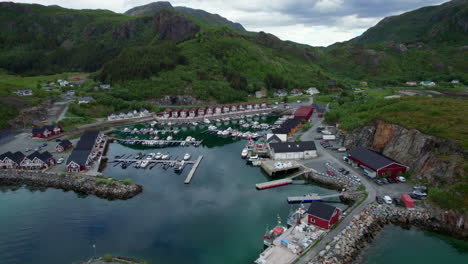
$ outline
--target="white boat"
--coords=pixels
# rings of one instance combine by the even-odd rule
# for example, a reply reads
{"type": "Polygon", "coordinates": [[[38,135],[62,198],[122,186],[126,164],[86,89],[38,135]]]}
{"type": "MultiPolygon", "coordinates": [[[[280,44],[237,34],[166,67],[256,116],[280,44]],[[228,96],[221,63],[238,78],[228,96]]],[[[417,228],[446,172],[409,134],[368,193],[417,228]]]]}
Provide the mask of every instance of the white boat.
{"type": "Polygon", "coordinates": [[[152,121],[150,125],[152,126],[150,127],[154,127],[157,123],[157,121],[152,121]]]}
{"type": "Polygon", "coordinates": [[[162,160],[168,160],[170,158],[170,154],[168,153],[162,155],[162,160]]]}
{"type": "Polygon", "coordinates": [[[198,123],[196,122],[192,122],[192,125],[197,126],[198,126],[198,123]]]}
{"type": "Polygon", "coordinates": [[[241,153],[241,156],[242,158],[246,158],[248,155],[248,149],[246,148],[244,148],[241,153]]]}
{"type": "Polygon", "coordinates": [[[185,140],[186,142],[190,142],[192,139],[192,137],[191,136],[187,136],[185,140]]]}
{"type": "Polygon", "coordinates": [[[141,163],[140,167],[142,168],[146,168],[149,163],[149,160],[143,160],[141,163]]]}
{"type": "Polygon", "coordinates": [[[190,160],[191,156],[189,153],[186,153],[183,158],[185,161],[190,160]]]}
{"type": "Polygon", "coordinates": [[[224,130],[223,132],[222,130],[222,135],[225,136],[229,135],[230,133],[230,131],[228,130],[224,130]]]}
{"type": "Polygon", "coordinates": [[[217,132],[217,135],[221,136],[222,134],[223,136],[223,131],[221,130],[217,132]]]}
{"type": "Polygon", "coordinates": [[[168,136],[167,139],[167,141],[172,141],[173,139],[173,137],[172,136],[168,136]]]}
{"type": "Polygon", "coordinates": [[[154,158],[155,154],[156,153],[151,153],[145,158],[148,160],[152,160],[154,158]]]}
{"type": "Polygon", "coordinates": [[[158,152],[155,157],[155,159],[159,159],[158,160],[162,158],[162,154],[159,152],[158,152]]]}
{"type": "Polygon", "coordinates": [[[203,122],[206,124],[210,124],[211,123],[210,120],[209,120],[205,118],[203,122]]]}

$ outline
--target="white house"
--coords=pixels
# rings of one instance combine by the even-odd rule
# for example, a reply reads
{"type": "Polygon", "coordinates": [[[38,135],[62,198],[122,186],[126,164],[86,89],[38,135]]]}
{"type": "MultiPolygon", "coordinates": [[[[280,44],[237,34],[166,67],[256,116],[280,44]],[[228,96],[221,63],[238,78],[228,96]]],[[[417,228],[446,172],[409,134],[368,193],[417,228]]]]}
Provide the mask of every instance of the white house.
{"type": "Polygon", "coordinates": [[[270,155],[272,159],[277,160],[290,160],[317,158],[317,152],[316,147],[314,141],[305,141],[303,142],[291,142],[273,143],[269,143],[270,155]]]}
{"type": "Polygon", "coordinates": [[[319,93],[321,92],[315,87],[311,87],[307,89],[307,93],[310,95],[320,94],[319,93]]]}
{"type": "Polygon", "coordinates": [[[221,106],[217,106],[215,109],[215,114],[218,115],[222,114],[222,107],[221,106]]]}
{"type": "Polygon", "coordinates": [[[451,83],[454,84],[459,84],[460,83],[459,80],[452,80],[451,83]]]}
{"type": "Polygon", "coordinates": [[[255,92],[255,96],[257,99],[266,97],[266,93],[263,91],[260,90],[255,92]]]}
{"type": "Polygon", "coordinates": [[[30,89],[26,89],[24,90],[18,90],[14,92],[16,95],[23,96],[29,96],[33,95],[33,91],[30,89]]]}
{"type": "Polygon", "coordinates": [[[430,81],[422,81],[421,80],[420,85],[425,86],[435,86],[436,84],[434,82],[430,81]]]}
{"type": "Polygon", "coordinates": [[[95,100],[94,99],[93,97],[79,97],[78,100],[78,104],[87,104],[95,100]]]}
{"type": "Polygon", "coordinates": [[[286,134],[278,134],[268,133],[267,136],[267,142],[277,143],[282,142],[286,142],[288,137],[288,135],[286,134]]]}

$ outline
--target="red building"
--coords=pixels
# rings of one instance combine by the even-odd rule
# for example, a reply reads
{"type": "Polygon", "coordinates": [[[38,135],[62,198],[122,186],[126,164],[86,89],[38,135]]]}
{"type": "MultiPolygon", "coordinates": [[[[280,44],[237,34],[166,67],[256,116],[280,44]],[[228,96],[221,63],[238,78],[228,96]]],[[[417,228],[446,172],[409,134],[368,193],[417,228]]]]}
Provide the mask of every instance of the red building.
{"type": "Polygon", "coordinates": [[[363,168],[367,172],[371,171],[376,174],[368,176],[383,176],[387,175],[393,178],[400,174],[406,173],[408,167],[399,163],[398,162],[372,150],[363,147],[355,149],[348,154],[348,160],[355,165],[363,168]]]}
{"type": "Polygon", "coordinates": [[[301,106],[295,111],[294,116],[296,118],[303,119],[307,121],[309,120],[313,113],[314,109],[312,106],[301,106]]]}
{"type": "Polygon", "coordinates": [[[163,117],[166,118],[170,118],[172,115],[172,109],[168,109],[170,108],[166,109],[163,113],[163,117]]]}
{"type": "Polygon", "coordinates": [[[206,108],[204,107],[200,107],[198,110],[198,114],[196,115],[200,116],[204,116],[206,112],[206,108]]]}
{"type": "Polygon", "coordinates": [[[333,206],[326,204],[322,202],[312,202],[307,212],[308,216],[308,223],[318,226],[322,228],[327,229],[331,228],[339,219],[340,214],[341,210],[333,206]]]}
{"type": "Polygon", "coordinates": [[[61,127],[60,126],[48,125],[44,125],[46,126],[38,127],[34,127],[32,130],[32,137],[43,138],[48,138],[62,133],[63,131],[61,127]]]}
{"type": "Polygon", "coordinates": [[[63,152],[71,148],[72,148],[73,145],[72,144],[69,140],[65,139],[63,140],[56,146],[56,150],[58,153],[63,152]]]}

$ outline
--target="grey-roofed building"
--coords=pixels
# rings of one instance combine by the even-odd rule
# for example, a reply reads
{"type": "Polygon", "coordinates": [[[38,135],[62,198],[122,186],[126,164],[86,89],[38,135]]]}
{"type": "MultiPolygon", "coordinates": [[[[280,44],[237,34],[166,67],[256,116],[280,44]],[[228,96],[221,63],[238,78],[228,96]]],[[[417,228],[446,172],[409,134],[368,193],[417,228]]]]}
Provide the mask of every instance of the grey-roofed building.
{"type": "Polygon", "coordinates": [[[314,141],[306,141],[302,142],[291,142],[273,143],[269,143],[270,154],[271,158],[275,160],[296,159],[306,159],[313,158],[317,157],[317,152],[316,147],[314,141]]]}
{"type": "Polygon", "coordinates": [[[102,151],[104,147],[104,143],[103,134],[99,131],[93,130],[84,132],[74,149],[67,160],[67,171],[72,172],[79,172],[88,169],[92,162],[95,158],[102,154],[102,151]]]}
{"type": "Polygon", "coordinates": [[[323,202],[312,202],[310,206],[307,211],[308,217],[308,223],[318,226],[322,228],[327,229],[331,228],[339,219],[340,214],[341,210],[331,205],[327,204],[323,202]]]}
{"type": "Polygon", "coordinates": [[[350,163],[354,166],[358,166],[364,169],[365,174],[371,177],[382,176],[387,175],[395,177],[399,174],[405,173],[408,169],[408,167],[384,155],[367,148],[363,147],[352,150],[348,153],[347,158],[350,163]]]}

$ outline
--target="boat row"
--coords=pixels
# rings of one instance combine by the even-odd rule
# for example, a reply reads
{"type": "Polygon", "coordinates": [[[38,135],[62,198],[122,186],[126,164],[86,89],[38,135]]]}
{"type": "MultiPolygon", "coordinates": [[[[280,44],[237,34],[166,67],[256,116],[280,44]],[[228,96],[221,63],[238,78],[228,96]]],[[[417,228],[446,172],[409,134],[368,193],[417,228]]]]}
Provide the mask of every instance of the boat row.
{"type": "Polygon", "coordinates": [[[135,128],[131,129],[127,127],[125,127],[121,132],[125,134],[129,134],[133,135],[137,134],[138,135],[147,135],[147,134],[151,135],[155,135],[162,134],[160,135],[169,134],[175,134],[179,133],[179,130],[156,130],[152,128],[140,128],[142,129],[135,128]]]}

